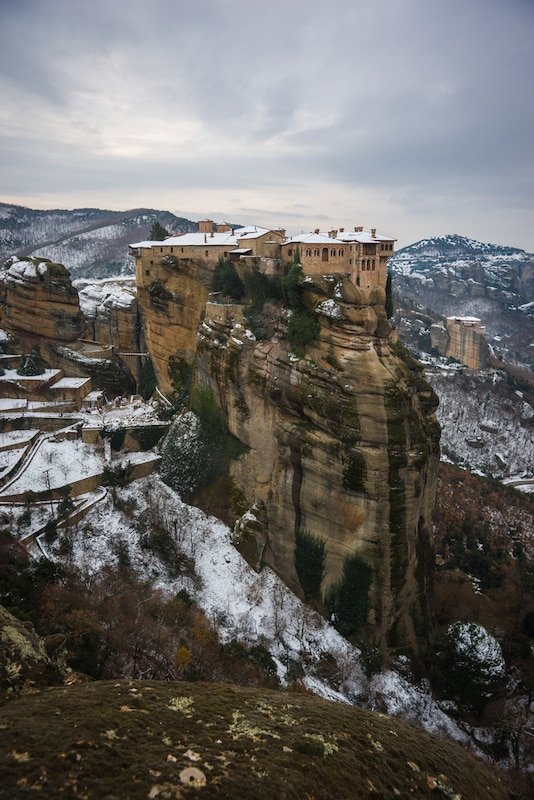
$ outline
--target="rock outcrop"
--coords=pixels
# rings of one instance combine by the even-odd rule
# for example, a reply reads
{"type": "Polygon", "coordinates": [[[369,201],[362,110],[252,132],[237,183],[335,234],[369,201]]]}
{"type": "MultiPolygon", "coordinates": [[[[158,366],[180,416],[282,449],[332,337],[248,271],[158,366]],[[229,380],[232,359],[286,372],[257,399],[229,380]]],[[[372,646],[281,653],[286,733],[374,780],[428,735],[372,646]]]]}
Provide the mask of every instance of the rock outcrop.
{"type": "Polygon", "coordinates": [[[139,336],[136,291],[133,279],[118,279],[91,283],[77,282],[81,310],[87,321],[85,337],[106,346],[111,346],[120,351],[131,352],[136,352],[139,346],[138,337],[139,336]]]}
{"type": "Polygon", "coordinates": [[[275,800],[285,797],[329,799],[334,798],[467,798],[471,800],[511,800],[514,796],[503,777],[455,743],[440,740],[406,723],[381,714],[305,695],[211,684],[116,680],[54,689],[8,703],[1,713],[2,738],[0,798],[11,799],[33,794],[42,798],[81,797],[92,800],[104,798],[224,798],[275,800]]]}
{"type": "Polygon", "coordinates": [[[136,268],[136,277],[139,305],[142,310],[145,342],[150,353],[160,389],[167,394],[181,390],[186,374],[195,357],[197,328],[205,309],[212,269],[202,261],[166,256],[156,261],[157,254],[150,251],[150,256],[138,261],[136,268]]]}
{"type": "Polygon", "coordinates": [[[37,635],[31,623],[21,621],[8,612],[4,607],[0,606],[0,701],[33,691],[44,686],[63,683],[67,670],[62,654],[63,637],[50,636],[44,639],[37,635]]]}
{"type": "Polygon", "coordinates": [[[61,342],[71,342],[81,336],[85,328],[85,321],[80,309],[78,294],[72,285],[69,272],[64,266],[39,257],[20,259],[14,255],[5,264],[0,273],[0,323],[1,327],[23,339],[27,334],[61,342]]]}
{"type": "Polygon", "coordinates": [[[438,398],[422,376],[418,363],[404,352],[385,316],[383,289],[362,290],[343,277],[305,283],[305,302],[321,319],[320,337],[301,360],[292,354],[287,340],[281,337],[267,342],[252,342],[242,327],[212,322],[202,324],[194,380],[212,391],[224,413],[229,432],[248,448],[245,453],[229,465],[238,517],[245,499],[248,508],[260,500],[266,510],[267,526],[259,535],[253,561],[258,554],[298,593],[303,587],[294,563],[296,540],[302,530],[324,543],[326,558],[321,594],[343,583],[348,558],[358,556],[371,575],[368,596],[361,601],[366,614],[361,636],[371,636],[384,652],[406,646],[416,653],[428,626],[428,597],[432,570],[431,517],[438,459],[439,427],[434,417],[438,398]]]}

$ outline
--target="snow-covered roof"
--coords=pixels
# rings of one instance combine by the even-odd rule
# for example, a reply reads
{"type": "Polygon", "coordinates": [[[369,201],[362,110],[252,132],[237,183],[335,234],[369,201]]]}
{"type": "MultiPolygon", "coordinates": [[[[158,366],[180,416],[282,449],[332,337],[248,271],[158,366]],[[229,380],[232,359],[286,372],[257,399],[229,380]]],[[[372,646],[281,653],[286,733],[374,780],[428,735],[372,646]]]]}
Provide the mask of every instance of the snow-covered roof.
{"type": "Polygon", "coordinates": [[[356,232],[352,231],[338,232],[338,238],[345,242],[356,241],[362,243],[374,243],[382,241],[394,241],[396,240],[392,237],[376,233],[373,237],[370,232],[366,231],[356,232]]]}
{"type": "Polygon", "coordinates": [[[470,324],[482,323],[480,318],[465,316],[452,316],[447,318],[447,320],[463,323],[470,324]]]}
{"type": "Polygon", "coordinates": [[[329,237],[327,234],[319,233],[320,234],[312,233],[302,234],[292,237],[285,242],[285,244],[337,244],[344,244],[341,239],[329,237]]]}
{"type": "Polygon", "coordinates": [[[230,251],[233,254],[242,254],[240,255],[251,253],[251,248],[237,248],[230,251]]]}
{"type": "Polygon", "coordinates": [[[168,238],[163,241],[147,241],[131,244],[130,247],[138,248],[178,246],[182,247],[187,246],[223,246],[234,247],[238,244],[237,237],[231,232],[211,233],[196,232],[186,233],[180,236],[173,236],[168,238]]]}
{"type": "Polygon", "coordinates": [[[340,245],[352,242],[365,243],[377,243],[383,241],[396,241],[393,237],[377,234],[373,236],[367,231],[338,231],[336,237],[332,237],[325,233],[320,232],[318,233],[313,232],[294,236],[285,242],[285,244],[335,244],[340,245]]]}
{"type": "Polygon", "coordinates": [[[247,226],[235,230],[234,233],[238,239],[251,239],[258,238],[266,234],[271,232],[271,229],[267,229],[259,226],[247,226]]]}
{"type": "Polygon", "coordinates": [[[90,382],[92,378],[86,377],[63,377],[52,386],[51,388],[55,390],[59,389],[74,388],[78,388],[83,386],[90,382]]]}

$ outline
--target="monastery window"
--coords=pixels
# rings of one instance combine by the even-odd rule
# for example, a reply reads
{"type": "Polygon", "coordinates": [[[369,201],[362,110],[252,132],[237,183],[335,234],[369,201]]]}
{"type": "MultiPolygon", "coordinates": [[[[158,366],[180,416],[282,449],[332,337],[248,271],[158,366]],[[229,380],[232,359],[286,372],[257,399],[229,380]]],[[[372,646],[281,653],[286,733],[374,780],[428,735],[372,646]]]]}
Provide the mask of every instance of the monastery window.
{"type": "Polygon", "coordinates": [[[163,249],[161,246],[160,248],[160,253],[164,252],[163,251],[163,249]]]}
{"type": "Polygon", "coordinates": [[[311,249],[306,249],[306,255],[307,257],[311,257],[311,249]]]}
{"type": "Polygon", "coordinates": [[[149,269],[145,269],[145,276],[149,277],[150,275],[150,271],[149,269]]]}
{"type": "Polygon", "coordinates": [[[373,258],[372,263],[372,270],[375,270],[375,261],[373,258]]]}
{"type": "Polygon", "coordinates": [[[336,251],[334,248],[331,252],[331,257],[335,257],[336,255],[336,251]]]}
{"type": "Polygon", "coordinates": [[[181,247],[181,251],[183,254],[184,250],[184,247],[181,247]]]}
{"type": "Polygon", "coordinates": [[[292,256],[293,255],[293,251],[292,249],[288,249],[288,256],[292,256]]]}
{"type": "Polygon", "coordinates": [[[209,254],[209,252],[207,249],[205,252],[205,258],[208,258],[209,254]]]}
{"type": "Polygon", "coordinates": [[[339,251],[339,256],[342,257],[344,256],[344,251],[345,250],[341,249],[339,251]]]}
{"type": "Polygon", "coordinates": [[[318,249],[314,250],[314,255],[317,257],[319,257],[320,253],[320,251],[321,250],[318,249]]]}
{"type": "Polygon", "coordinates": [[[321,260],[324,262],[328,261],[329,257],[329,252],[327,247],[323,247],[322,250],[321,260]]]}
{"type": "Polygon", "coordinates": [[[173,248],[171,245],[170,252],[173,253],[174,252],[173,248]]]}
{"type": "Polygon", "coordinates": [[[153,265],[153,260],[152,261],[151,259],[150,264],[153,265]]]}

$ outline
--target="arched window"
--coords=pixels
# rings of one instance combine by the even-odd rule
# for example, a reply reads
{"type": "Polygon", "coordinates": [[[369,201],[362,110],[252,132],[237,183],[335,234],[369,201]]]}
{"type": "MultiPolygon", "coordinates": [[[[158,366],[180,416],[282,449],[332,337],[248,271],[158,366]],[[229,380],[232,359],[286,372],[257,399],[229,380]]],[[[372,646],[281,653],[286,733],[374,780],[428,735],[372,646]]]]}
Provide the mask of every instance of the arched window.
{"type": "Polygon", "coordinates": [[[326,247],[322,248],[322,252],[321,259],[323,262],[327,262],[329,258],[329,254],[328,249],[329,248],[326,247]]]}
{"type": "Polygon", "coordinates": [[[331,257],[335,257],[336,255],[336,251],[334,248],[331,252],[331,257]]]}
{"type": "Polygon", "coordinates": [[[205,258],[208,258],[209,254],[209,252],[207,249],[205,252],[205,258]]]}
{"type": "Polygon", "coordinates": [[[292,249],[288,249],[288,256],[292,256],[293,255],[293,251],[292,249]]]}
{"type": "Polygon", "coordinates": [[[309,249],[306,249],[306,255],[307,257],[311,257],[311,249],[307,248],[309,249]]]}
{"type": "Polygon", "coordinates": [[[339,251],[339,256],[342,257],[344,256],[344,251],[345,250],[341,249],[339,251]]]}

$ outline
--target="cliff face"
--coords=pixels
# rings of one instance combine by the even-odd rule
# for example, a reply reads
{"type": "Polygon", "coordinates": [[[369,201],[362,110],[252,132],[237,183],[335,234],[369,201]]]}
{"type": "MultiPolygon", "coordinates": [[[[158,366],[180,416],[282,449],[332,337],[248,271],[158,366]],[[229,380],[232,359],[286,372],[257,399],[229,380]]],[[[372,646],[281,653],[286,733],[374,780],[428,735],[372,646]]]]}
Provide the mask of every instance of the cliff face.
{"type": "Polygon", "coordinates": [[[365,608],[365,629],[384,650],[407,646],[417,653],[417,641],[427,628],[427,601],[432,565],[430,517],[434,499],[440,429],[435,420],[437,397],[421,375],[417,363],[398,346],[384,310],[384,290],[362,290],[346,280],[307,280],[304,301],[321,316],[320,337],[300,360],[291,353],[287,340],[257,343],[247,338],[241,326],[231,330],[222,322],[202,325],[195,380],[213,390],[224,413],[229,431],[249,449],[228,467],[238,496],[242,492],[250,508],[258,500],[265,506],[266,526],[256,525],[256,553],[299,593],[302,585],[293,563],[298,531],[306,530],[324,543],[326,555],[322,593],[342,581],[348,557],[359,555],[370,569],[370,587],[365,608]]]}
{"type": "Polygon", "coordinates": [[[192,364],[195,355],[197,329],[205,308],[209,290],[209,282],[212,271],[204,262],[185,259],[178,260],[171,255],[157,261],[155,252],[154,262],[147,260],[137,263],[136,276],[139,305],[142,309],[145,341],[151,356],[160,389],[168,394],[180,389],[185,367],[192,364]]]}
{"type": "Polygon", "coordinates": [[[69,271],[62,265],[53,263],[43,258],[33,258],[19,259],[15,256],[7,261],[0,273],[0,325],[15,335],[36,334],[44,338],[66,342],[73,341],[82,335],[85,327],[85,321],[80,311],[78,295],[71,283],[69,271]]]}

